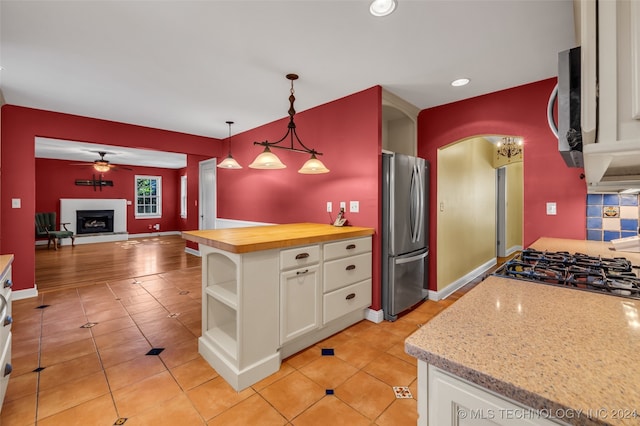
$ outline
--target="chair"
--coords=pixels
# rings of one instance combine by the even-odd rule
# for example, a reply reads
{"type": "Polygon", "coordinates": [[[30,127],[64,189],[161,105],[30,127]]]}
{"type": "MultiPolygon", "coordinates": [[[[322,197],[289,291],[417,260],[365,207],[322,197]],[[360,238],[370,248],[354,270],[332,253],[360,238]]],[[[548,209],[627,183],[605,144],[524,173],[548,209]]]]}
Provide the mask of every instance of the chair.
{"type": "Polygon", "coordinates": [[[43,213],[36,213],[35,218],[35,226],[36,238],[48,238],[48,243],[47,248],[49,249],[52,241],[53,241],[55,250],[58,250],[59,240],[63,238],[71,238],[73,247],[75,242],[75,237],[73,232],[68,230],[66,226],[69,223],[63,223],[57,224],[56,219],[56,212],[45,212],[43,213]],[[64,230],[59,229],[60,224],[64,230]]]}

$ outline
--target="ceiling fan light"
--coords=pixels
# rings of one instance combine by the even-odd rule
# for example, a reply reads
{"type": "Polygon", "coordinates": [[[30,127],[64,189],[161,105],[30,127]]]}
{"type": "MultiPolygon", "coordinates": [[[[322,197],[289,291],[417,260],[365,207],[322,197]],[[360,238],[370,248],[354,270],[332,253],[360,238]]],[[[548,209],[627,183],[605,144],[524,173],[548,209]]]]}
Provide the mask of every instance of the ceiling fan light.
{"type": "Polygon", "coordinates": [[[286,168],[286,165],[282,163],[280,159],[276,155],[272,153],[268,146],[267,146],[263,152],[256,157],[256,158],[248,167],[255,169],[281,169],[286,168]]]}
{"type": "Polygon", "coordinates": [[[230,155],[229,154],[226,158],[217,165],[218,168],[235,169],[242,169],[242,166],[230,155]]]}
{"type": "Polygon", "coordinates": [[[95,162],[93,166],[96,171],[101,172],[106,172],[110,170],[110,168],[109,164],[107,164],[100,162],[95,162]]]}
{"type": "Polygon", "coordinates": [[[329,173],[330,171],[320,160],[316,158],[315,154],[312,154],[311,158],[305,162],[301,169],[298,170],[298,173],[303,174],[318,174],[329,173]]]}
{"type": "Polygon", "coordinates": [[[397,0],[373,0],[370,6],[370,12],[373,16],[380,17],[386,16],[392,13],[395,9],[397,5],[397,0]]]}

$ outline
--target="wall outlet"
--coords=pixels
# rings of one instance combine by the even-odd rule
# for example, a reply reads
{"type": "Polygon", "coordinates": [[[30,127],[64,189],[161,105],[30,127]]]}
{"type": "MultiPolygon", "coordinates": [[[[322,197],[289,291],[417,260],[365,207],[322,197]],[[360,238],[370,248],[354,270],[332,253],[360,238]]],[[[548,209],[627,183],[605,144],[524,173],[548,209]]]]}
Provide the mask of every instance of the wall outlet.
{"type": "Polygon", "coordinates": [[[342,201],[341,203],[340,201],[340,205],[339,203],[341,209],[344,211],[346,211],[346,202],[342,201]]]}
{"type": "Polygon", "coordinates": [[[326,205],[326,211],[328,212],[332,212],[332,202],[330,201],[328,201],[326,205]]]}

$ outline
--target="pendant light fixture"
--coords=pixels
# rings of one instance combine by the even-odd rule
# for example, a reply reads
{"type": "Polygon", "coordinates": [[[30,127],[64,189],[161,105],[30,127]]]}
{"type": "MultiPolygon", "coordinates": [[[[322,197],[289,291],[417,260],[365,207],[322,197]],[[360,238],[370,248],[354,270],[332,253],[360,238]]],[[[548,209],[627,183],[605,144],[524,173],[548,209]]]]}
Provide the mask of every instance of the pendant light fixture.
{"type": "Polygon", "coordinates": [[[243,167],[231,156],[231,150],[230,146],[231,142],[231,125],[235,122],[231,121],[226,121],[229,127],[228,148],[228,156],[216,166],[220,168],[233,169],[240,169],[243,167]]]}
{"type": "Polygon", "coordinates": [[[291,86],[289,99],[290,103],[290,107],[288,113],[290,117],[287,131],[283,137],[277,141],[273,142],[264,141],[262,142],[254,142],[254,145],[261,145],[265,147],[263,152],[249,165],[250,168],[259,169],[279,169],[286,168],[286,165],[272,152],[270,148],[276,148],[303,153],[310,154],[311,158],[298,171],[298,173],[305,174],[319,174],[328,173],[329,171],[317,157],[323,154],[313,149],[308,148],[302,143],[297,134],[294,119],[295,112],[294,103],[295,99],[294,94],[293,81],[299,78],[297,74],[287,74],[286,78],[291,81],[291,86]],[[288,137],[290,142],[289,146],[284,145],[282,146],[278,145],[286,140],[288,137]],[[294,148],[294,138],[300,146],[302,148],[294,148]]]}

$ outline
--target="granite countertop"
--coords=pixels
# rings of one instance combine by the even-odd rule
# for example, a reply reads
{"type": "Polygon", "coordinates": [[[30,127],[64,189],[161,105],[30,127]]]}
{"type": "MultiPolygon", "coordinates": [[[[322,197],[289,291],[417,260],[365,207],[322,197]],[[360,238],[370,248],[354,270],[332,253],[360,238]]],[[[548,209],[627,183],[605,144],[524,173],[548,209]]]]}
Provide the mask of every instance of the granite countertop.
{"type": "MultiPolygon", "coordinates": [[[[564,416],[561,420],[575,425],[640,425],[640,332],[640,301],[633,299],[499,277],[490,276],[408,338],[404,344],[407,353],[426,362],[534,409],[557,410],[571,410],[575,417],[564,416]]],[[[609,243],[576,242],[572,240],[542,239],[533,244],[538,249],[561,250],[553,244],[565,242],[562,249],[592,254],[604,249],[606,254],[627,257],[621,252],[608,252],[609,243]]]]}
{"type": "Polygon", "coordinates": [[[375,230],[371,228],[349,226],[337,227],[326,224],[304,223],[293,223],[295,224],[272,225],[238,228],[210,230],[186,231],[181,234],[183,238],[192,241],[234,253],[245,253],[255,251],[297,246],[335,240],[373,235],[375,230]]]}

